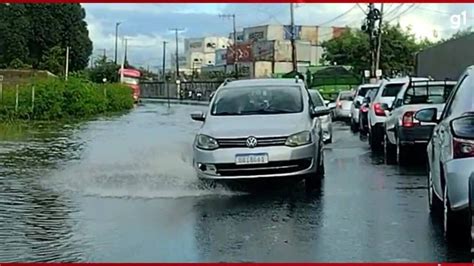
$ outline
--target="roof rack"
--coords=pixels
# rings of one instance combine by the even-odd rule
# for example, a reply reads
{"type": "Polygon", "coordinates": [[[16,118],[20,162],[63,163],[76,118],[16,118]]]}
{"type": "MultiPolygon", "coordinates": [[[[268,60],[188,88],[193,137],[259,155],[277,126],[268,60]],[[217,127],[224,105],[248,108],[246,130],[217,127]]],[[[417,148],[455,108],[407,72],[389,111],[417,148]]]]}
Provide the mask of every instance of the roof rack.
{"type": "Polygon", "coordinates": [[[233,80],[230,78],[226,78],[224,81],[222,86],[225,86],[233,80]]]}

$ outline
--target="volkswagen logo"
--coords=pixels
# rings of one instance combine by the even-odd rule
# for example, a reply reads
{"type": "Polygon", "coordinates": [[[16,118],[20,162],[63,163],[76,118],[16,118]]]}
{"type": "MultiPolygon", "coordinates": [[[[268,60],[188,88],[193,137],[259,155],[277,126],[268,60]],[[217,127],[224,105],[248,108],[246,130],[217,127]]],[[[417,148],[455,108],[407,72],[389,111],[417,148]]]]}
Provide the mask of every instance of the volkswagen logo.
{"type": "Polygon", "coordinates": [[[247,147],[252,148],[256,147],[258,143],[256,138],[254,137],[248,137],[246,141],[246,143],[247,147]]]}

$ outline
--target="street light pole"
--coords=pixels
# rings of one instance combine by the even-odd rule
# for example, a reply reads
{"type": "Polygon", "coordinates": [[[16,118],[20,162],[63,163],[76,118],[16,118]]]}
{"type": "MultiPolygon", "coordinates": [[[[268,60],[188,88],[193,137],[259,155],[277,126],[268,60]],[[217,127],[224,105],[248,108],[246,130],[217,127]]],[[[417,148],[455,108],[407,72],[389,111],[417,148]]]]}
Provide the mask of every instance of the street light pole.
{"type": "Polygon", "coordinates": [[[118,40],[118,28],[121,23],[122,22],[116,22],[115,27],[115,52],[114,63],[117,64],[117,56],[118,40]]]}
{"type": "Polygon", "coordinates": [[[167,42],[165,41],[163,41],[163,52],[162,65],[162,69],[163,85],[165,85],[167,90],[168,108],[170,107],[170,101],[169,86],[166,81],[165,72],[166,54],[166,46],[167,42]]]}
{"type": "Polygon", "coordinates": [[[297,60],[296,53],[295,38],[295,34],[294,15],[294,4],[292,3],[290,3],[290,11],[291,29],[291,39],[292,57],[292,62],[293,70],[296,74],[297,70],[297,60]]]}

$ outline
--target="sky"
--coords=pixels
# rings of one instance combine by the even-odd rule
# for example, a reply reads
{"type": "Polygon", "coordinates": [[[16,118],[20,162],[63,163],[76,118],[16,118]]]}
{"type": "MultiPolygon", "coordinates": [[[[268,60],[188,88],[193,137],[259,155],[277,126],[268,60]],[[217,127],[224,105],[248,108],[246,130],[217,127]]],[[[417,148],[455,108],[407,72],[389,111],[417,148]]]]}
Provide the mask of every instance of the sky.
{"type": "MultiPolygon", "coordinates": [[[[167,41],[167,54],[174,52],[175,48],[175,34],[169,28],[179,28],[184,29],[179,35],[179,50],[184,51],[184,38],[208,36],[227,36],[232,29],[232,20],[220,18],[218,14],[235,14],[237,30],[254,25],[277,24],[289,24],[290,18],[290,4],[140,4],[82,4],[86,11],[86,21],[88,25],[89,34],[94,46],[93,56],[102,55],[105,48],[108,57],[114,58],[115,34],[115,22],[121,22],[119,29],[119,35],[128,38],[128,59],[132,65],[149,66],[153,70],[161,65],[163,41],[167,41]]],[[[413,33],[419,38],[427,38],[433,40],[448,37],[455,32],[474,25],[474,4],[384,4],[385,21],[392,23],[399,23],[404,27],[411,27],[413,33]]],[[[295,23],[301,25],[341,26],[360,27],[367,8],[366,4],[347,3],[343,4],[297,4],[295,10],[295,23]]],[[[119,42],[119,55],[121,51],[121,43],[119,42]]],[[[381,4],[376,4],[379,9],[381,4]]]]}

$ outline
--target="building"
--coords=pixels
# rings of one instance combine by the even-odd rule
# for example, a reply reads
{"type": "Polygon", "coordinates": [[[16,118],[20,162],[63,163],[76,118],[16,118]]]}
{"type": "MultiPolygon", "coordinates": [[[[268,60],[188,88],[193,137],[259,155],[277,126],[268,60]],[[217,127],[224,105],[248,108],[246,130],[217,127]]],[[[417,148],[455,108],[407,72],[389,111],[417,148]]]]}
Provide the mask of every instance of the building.
{"type": "Polygon", "coordinates": [[[216,61],[216,51],[219,50],[226,49],[229,44],[229,38],[225,37],[213,36],[209,36],[211,37],[193,38],[185,39],[185,52],[184,52],[186,59],[186,68],[199,70],[202,67],[207,66],[211,66],[215,65],[216,61]]]}
{"type": "Polygon", "coordinates": [[[418,53],[416,57],[416,76],[430,76],[436,79],[444,79],[457,80],[467,67],[474,64],[474,50],[471,48],[474,47],[474,33],[452,40],[450,40],[428,48],[418,53]]]}
{"type": "MultiPolygon", "coordinates": [[[[234,47],[229,47],[226,57],[228,66],[236,63],[239,67],[243,67],[246,70],[241,72],[248,72],[251,77],[268,77],[272,75],[286,73],[292,71],[291,25],[264,25],[245,28],[237,36],[241,38],[235,48],[236,52],[233,51],[234,47]]],[[[322,42],[335,38],[341,35],[348,28],[337,27],[301,26],[295,26],[295,40],[298,71],[305,72],[309,66],[314,66],[319,65],[322,57],[323,51],[321,46],[322,42]]],[[[233,67],[227,67],[227,71],[232,71],[233,67]]],[[[230,37],[234,36],[231,33],[230,37]]]]}

